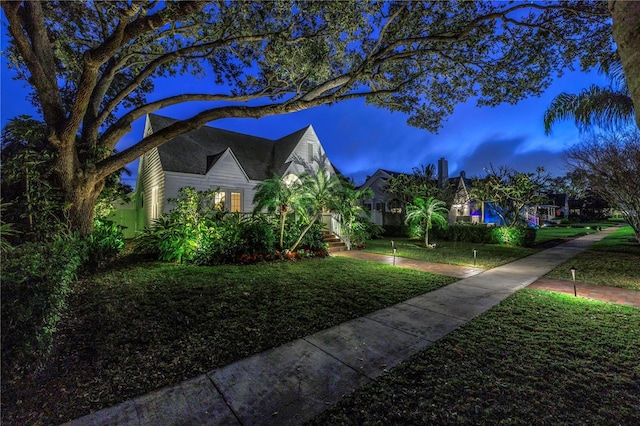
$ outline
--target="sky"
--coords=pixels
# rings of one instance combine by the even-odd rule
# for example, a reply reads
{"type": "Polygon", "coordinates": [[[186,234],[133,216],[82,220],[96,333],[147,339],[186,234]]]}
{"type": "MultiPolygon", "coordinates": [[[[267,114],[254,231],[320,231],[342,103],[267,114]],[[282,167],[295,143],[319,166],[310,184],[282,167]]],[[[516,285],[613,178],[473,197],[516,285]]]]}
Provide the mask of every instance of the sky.
{"type": "MultiPolygon", "coordinates": [[[[596,72],[586,73],[576,71],[567,73],[557,80],[538,98],[530,98],[513,105],[504,104],[497,107],[476,107],[474,99],[459,105],[436,134],[406,125],[407,115],[366,105],[362,99],[324,106],[289,114],[258,119],[224,119],[208,124],[215,127],[272,139],[277,139],[307,126],[312,125],[329,158],[341,173],[360,185],[379,168],[399,172],[411,172],[412,168],[437,163],[442,156],[448,160],[450,177],[458,176],[462,170],[469,176],[483,176],[485,167],[507,165],[519,171],[531,172],[541,165],[555,176],[566,174],[562,158],[563,151],[580,140],[580,134],[572,121],[561,122],[554,127],[551,136],[544,135],[543,114],[555,96],[562,92],[576,93],[592,84],[607,84],[606,78],[596,72]]],[[[26,99],[29,89],[23,81],[15,80],[15,73],[8,69],[4,55],[1,60],[0,117],[3,128],[9,119],[25,114],[39,118],[37,112],[26,99]]],[[[193,92],[205,82],[192,76],[178,77],[157,83],[152,99],[180,93],[193,92]]],[[[202,104],[193,103],[166,108],[155,113],[178,119],[188,118],[203,109],[202,104]]],[[[133,131],[122,139],[116,149],[123,149],[138,141],[142,137],[144,118],[134,123],[133,131]]],[[[135,186],[137,162],[127,166],[133,175],[122,177],[126,183],[135,186]]],[[[6,39],[3,27],[1,44],[4,50],[6,39]]]]}

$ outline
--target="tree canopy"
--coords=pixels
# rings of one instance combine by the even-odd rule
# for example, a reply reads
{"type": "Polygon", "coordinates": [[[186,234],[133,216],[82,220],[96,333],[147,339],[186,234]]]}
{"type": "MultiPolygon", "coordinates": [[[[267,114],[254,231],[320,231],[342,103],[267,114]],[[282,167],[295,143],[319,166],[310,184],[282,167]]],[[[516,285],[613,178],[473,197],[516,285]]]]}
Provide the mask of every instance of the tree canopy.
{"type": "Polygon", "coordinates": [[[637,241],[640,242],[640,129],[628,129],[620,132],[612,132],[592,133],[584,137],[580,143],[567,150],[566,157],[573,172],[580,172],[587,183],[587,187],[620,211],[635,233],[637,241]]]}
{"type": "Polygon", "coordinates": [[[365,98],[370,104],[407,114],[409,123],[435,132],[457,103],[475,98],[481,107],[513,102],[542,93],[556,75],[579,64],[584,70],[595,65],[612,50],[608,5],[599,1],[577,1],[524,3],[490,2],[318,2],[296,1],[253,2],[149,1],[2,2],[9,33],[8,57],[18,76],[33,87],[32,101],[39,107],[47,127],[47,142],[57,154],[54,172],[63,185],[74,227],[84,232],[90,227],[92,207],[106,177],[143,154],[178,135],[218,119],[236,117],[255,118],[294,111],[355,98],[365,98]],[[141,139],[138,143],[115,154],[114,147],[131,129],[131,124],[148,113],[186,102],[202,102],[202,111],[141,139]],[[156,99],[153,86],[162,78],[176,78],[189,73],[204,78],[199,91],[156,99]]]}

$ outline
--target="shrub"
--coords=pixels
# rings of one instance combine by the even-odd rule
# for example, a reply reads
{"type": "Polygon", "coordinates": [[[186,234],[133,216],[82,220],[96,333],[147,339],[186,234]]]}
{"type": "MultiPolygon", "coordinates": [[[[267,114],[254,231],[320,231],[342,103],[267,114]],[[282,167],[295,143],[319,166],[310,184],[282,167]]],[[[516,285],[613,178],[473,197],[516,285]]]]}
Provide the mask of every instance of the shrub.
{"type": "Polygon", "coordinates": [[[244,247],[244,253],[249,254],[260,254],[265,255],[274,251],[276,242],[276,235],[273,227],[268,221],[266,217],[262,215],[253,215],[250,220],[242,222],[240,225],[240,238],[244,247]]]}
{"type": "Polygon", "coordinates": [[[84,246],[74,239],[60,240],[50,243],[27,243],[3,255],[1,293],[2,363],[3,373],[27,373],[32,369],[38,369],[49,354],[57,324],[66,308],[68,297],[71,291],[70,286],[87,254],[82,252],[84,246]]]}
{"type": "Polygon", "coordinates": [[[87,261],[84,266],[94,270],[102,262],[110,260],[122,252],[125,246],[125,241],[123,231],[123,227],[110,220],[102,219],[96,219],[94,222],[94,228],[92,233],[87,240],[87,261]]]}
{"type": "Polygon", "coordinates": [[[383,235],[386,237],[410,237],[410,228],[406,225],[385,225],[383,229],[383,235]]]}
{"type": "Polygon", "coordinates": [[[535,228],[522,226],[510,227],[506,227],[505,226],[492,228],[491,231],[492,243],[526,247],[533,247],[537,232],[535,228]]]}
{"type": "Polygon", "coordinates": [[[352,248],[363,248],[367,240],[381,238],[384,231],[382,227],[369,221],[367,218],[359,217],[354,220],[352,226],[350,240],[352,248]]]}
{"type": "Polygon", "coordinates": [[[492,229],[483,224],[471,224],[457,223],[454,225],[449,227],[443,234],[446,235],[445,239],[452,241],[458,242],[485,243],[491,242],[491,233],[492,229]]]}

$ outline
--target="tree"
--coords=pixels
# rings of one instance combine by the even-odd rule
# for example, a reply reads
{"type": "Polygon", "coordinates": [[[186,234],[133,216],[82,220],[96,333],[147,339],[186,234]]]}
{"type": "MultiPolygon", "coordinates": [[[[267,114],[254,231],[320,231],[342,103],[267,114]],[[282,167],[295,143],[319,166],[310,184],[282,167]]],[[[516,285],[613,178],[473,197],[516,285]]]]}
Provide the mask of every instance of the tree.
{"type": "Polygon", "coordinates": [[[472,186],[472,194],[481,195],[484,202],[492,202],[493,210],[500,218],[505,226],[514,226],[522,224],[524,220],[522,214],[523,210],[526,206],[540,204],[546,201],[546,196],[542,193],[550,177],[543,167],[537,167],[535,173],[528,173],[520,172],[508,166],[500,166],[496,168],[491,164],[486,171],[487,175],[483,178],[474,178],[472,186]]]}
{"type": "Polygon", "coordinates": [[[273,177],[260,183],[255,187],[256,193],[254,196],[254,205],[255,203],[254,213],[259,212],[266,208],[270,213],[277,212],[280,218],[280,249],[284,249],[284,234],[286,218],[289,213],[299,209],[300,187],[300,182],[298,179],[285,181],[275,174],[273,177]]]}
{"type": "Polygon", "coordinates": [[[558,3],[456,2],[316,2],[258,2],[148,1],[126,2],[7,1],[1,3],[8,25],[8,59],[20,78],[33,87],[32,100],[39,108],[47,128],[47,143],[56,155],[52,171],[62,186],[72,226],[84,234],[91,230],[94,204],[108,177],[147,151],[177,136],[222,118],[254,118],[285,113],[356,98],[365,98],[369,104],[408,114],[408,123],[435,132],[457,103],[476,97],[479,106],[492,106],[542,94],[555,76],[578,62],[583,69],[591,68],[612,48],[607,6],[599,1],[569,1],[558,3]],[[150,112],[188,102],[201,102],[204,110],[141,139],[138,143],[115,154],[114,147],[131,129],[132,123],[150,112]],[[189,73],[206,78],[202,92],[179,94],[151,100],[149,96],[160,79],[175,78],[189,73]]]}
{"type": "Polygon", "coordinates": [[[297,211],[309,220],[307,225],[289,251],[294,251],[300,243],[304,236],[325,211],[335,210],[337,194],[341,184],[336,174],[330,174],[326,169],[320,168],[314,174],[310,173],[306,173],[301,176],[300,195],[300,204],[301,208],[297,211]]]}
{"type": "Polygon", "coordinates": [[[425,247],[429,247],[428,233],[434,223],[440,226],[446,226],[447,222],[448,212],[445,202],[431,197],[425,199],[418,197],[414,199],[413,204],[408,205],[406,209],[406,214],[405,223],[421,226],[424,231],[424,239],[425,247]]]}
{"type": "Polygon", "coordinates": [[[419,197],[426,198],[430,196],[440,196],[436,174],[436,167],[432,164],[412,168],[412,174],[401,173],[388,179],[386,187],[386,191],[405,205],[411,203],[415,198],[419,197]]]}
{"type": "Polygon", "coordinates": [[[603,87],[593,85],[577,94],[562,93],[555,97],[544,115],[545,134],[550,134],[552,125],[560,120],[573,118],[577,127],[582,130],[588,129],[592,124],[609,129],[628,125],[634,119],[634,105],[628,90],[620,59],[617,53],[610,58],[608,58],[601,65],[601,69],[612,81],[611,86],[603,87]]]}
{"type": "Polygon", "coordinates": [[[621,211],[623,216],[635,232],[636,238],[640,244],[640,129],[630,129],[625,131],[592,133],[587,136],[578,144],[567,150],[566,157],[570,167],[574,170],[582,172],[587,181],[589,188],[606,201],[621,211]]]}
{"type": "Polygon", "coordinates": [[[640,55],[637,54],[640,49],[640,18],[640,3],[633,1],[623,1],[609,0],[609,7],[613,22],[612,32],[618,50],[627,84],[629,93],[633,102],[635,114],[636,127],[640,128],[640,55]]]}
{"type": "Polygon", "coordinates": [[[342,182],[337,195],[338,200],[336,204],[337,212],[341,215],[342,225],[344,229],[344,237],[346,241],[347,250],[351,249],[354,222],[363,214],[369,216],[370,212],[362,207],[361,201],[366,199],[373,198],[374,194],[370,188],[366,188],[362,190],[356,190],[352,182],[342,182]]]}

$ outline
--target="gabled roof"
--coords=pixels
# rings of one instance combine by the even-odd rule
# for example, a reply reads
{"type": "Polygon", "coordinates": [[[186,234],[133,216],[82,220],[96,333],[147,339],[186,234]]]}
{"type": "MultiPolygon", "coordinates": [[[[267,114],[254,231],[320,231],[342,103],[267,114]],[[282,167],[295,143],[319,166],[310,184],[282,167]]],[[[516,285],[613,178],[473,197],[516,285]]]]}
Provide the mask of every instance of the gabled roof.
{"type": "MultiPolygon", "coordinates": [[[[198,129],[182,134],[158,147],[158,151],[163,170],[177,172],[205,175],[227,149],[231,150],[248,177],[253,180],[263,180],[272,177],[274,173],[282,174],[287,167],[286,161],[302,137],[308,130],[310,126],[304,128],[277,140],[272,140],[216,128],[205,126],[198,129]]],[[[178,120],[154,114],[149,114],[148,119],[152,132],[157,131],[174,123],[178,120]]]]}

